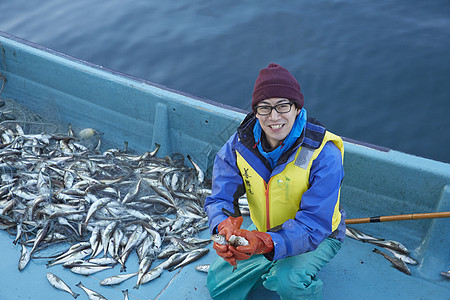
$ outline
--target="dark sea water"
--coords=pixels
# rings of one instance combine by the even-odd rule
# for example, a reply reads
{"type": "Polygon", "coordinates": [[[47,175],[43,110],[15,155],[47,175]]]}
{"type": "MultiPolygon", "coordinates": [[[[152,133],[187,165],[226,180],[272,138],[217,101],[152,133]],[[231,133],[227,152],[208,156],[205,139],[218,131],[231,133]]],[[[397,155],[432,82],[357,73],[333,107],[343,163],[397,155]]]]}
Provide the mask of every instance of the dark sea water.
{"type": "Polygon", "coordinates": [[[279,63],[291,71],[300,82],[305,98],[305,106],[310,116],[315,116],[333,132],[346,137],[450,163],[450,0],[370,1],[362,0],[324,1],[271,1],[267,0],[220,1],[192,0],[188,1],[64,0],[0,0],[0,30],[78,58],[194,95],[248,110],[254,83],[259,70],[271,62],[279,63]]]}

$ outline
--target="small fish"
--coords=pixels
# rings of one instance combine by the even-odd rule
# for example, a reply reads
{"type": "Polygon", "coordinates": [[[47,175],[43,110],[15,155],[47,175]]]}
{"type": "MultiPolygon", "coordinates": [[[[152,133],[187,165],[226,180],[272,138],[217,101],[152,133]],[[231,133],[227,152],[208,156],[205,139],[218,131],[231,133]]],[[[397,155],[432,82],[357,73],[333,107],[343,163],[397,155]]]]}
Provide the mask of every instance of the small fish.
{"type": "Polygon", "coordinates": [[[113,268],[113,266],[75,266],[69,269],[74,273],[87,276],[104,270],[113,268]]]}
{"type": "Polygon", "coordinates": [[[379,241],[373,240],[367,240],[366,242],[376,245],[380,247],[387,248],[394,250],[400,253],[402,253],[406,255],[409,255],[410,252],[409,251],[404,245],[396,241],[388,240],[379,241]]]}
{"type": "Polygon", "coordinates": [[[110,265],[114,265],[118,263],[118,262],[115,258],[107,257],[103,257],[99,258],[92,258],[87,261],[90,263],[91,263],[102,266],[110,265]]]}
{"type": "Polygon", "coordinates": [[[70,137],[73,137],[75,135],[71,125],[69,122],[68,127],[68,131],[67,135],[70,137]]]}
{"type": "Polygon", "coordinates": [[[219,244],[224,245],[229,244],[235,247],[240,246],[245,246],[249,244],[249,243],[244,237],[232,235],[232,237],[231,235],[228,241],[227,241],[224,235],[216,234],[215,234],[211,236],[211,240],[216,243],[219,244]]]}
{"type": "Polygon", "coordinates": [[[31,256],[31,255],[30,251],[26,248],[26,246],[22,244],[22,252],[19,261],[18,267],[19,271],[22,271],[26,266],[30,260],[31,256]]]}
{"type": "Polygon", "coordinates": [[[16,237],[14,241],[13,240],[13,244],[15,244],[15,246],[21,237],[23,232],[22,229],[22,222],[21,222],[19,223],[18,223],[16,227],[17,229],[16,237]]]}
{"type": "Polygon", "coordinates": [[[144,275],[145,274],[146,274],[154,260],[154,258],[150,256],[145,256],[142,260],[139,265],[138,276],[136,284],[134,287],[134,289],[138,289],[140,284],[141,284],[141,280],[144,275]]]}
{"type": "Polygon", "coordinates": [[[190,161],[196,170],[197,172],[198,182],[201,184],[204,180],[205,176],[204,173],[198,165],[194,162],[190,156],[191,155],[187,155],[188,160],[190,161]]]}
{"type": "Polygon", "coordinates": [[[216,234],[215,234],[211,236],[211,240],[216,243],[221,245],[225,245],[229,243],[228,242],[225,237],[224,235],[216,234]]]}
{"type": "Polygon", "coordinates": [[[83,259],[84,258],[92,253],[92,249],[91,248],[87,248],[80,251],[74,252],[73,253],[62,258],[50,261],[46,264],[47,268],[51,267],[57,264],[61,264],[70,261],[83,259]]]}
{"type": "MultiPolygon", "coordinates": [[[[244,237],[232,235],[228,241],[226,239],[224,235],[219,234],[215,234],[211,236],[211,240],[216,243],[219,244],[224,245],[229,244],[235,247],[240,246],[245,246],[249,244],[248,239],[247,241],[244,237]]],[[[237,260],[236,262],[233,266],[233,273],[237,268],[237,260]]]]}
{"type": "Polygon", "coordinates": [[[202,264],[204,265],[199,265],[195,267],[196,270],[202,272],[208,273],[210,266],[210,264],[202,264]]]}
{"type": "Polygon", "coordinates": [[[137,272],[133,273],[127,274],[122,274],[116,275],[106,278],[100,282],[100,285],[106,286],[111,285],[116,285],[121,283],[137,275],[139,273],[137,272]]]}
{"type": "Polygon", "coordinates": [[[450,279],[450,271],[443,271],[439,274],[442,274],[440,275],[447,279],[450,279]]]}
{"type": "Polygon", "coordinates": [[[103,248],[102,241],[102,231],[99,227],[95,227],[92,232],[89,240],[91,247],[92,253],[91,258],[94,258],[100,254],[103,248]]]}
{"type": "Polygon", "coordinates": [[[248,240],[243,237],[234,235],[231,235],[228,241],[230,245],[235,246],[233,247],[244,246],[250,245],[249,244],[248,240]]]}
{"type": "Polygon", "coordinates": [[[162,266],[164,270],[169,269],[174,266],[181,262],[187,257],[188,253],[189,252],[185,252],[183,253],[177,252],[170,256],[167,260],[160,264],[161,268],[162,266]]]}
{"type": "Polygon", "coordinates": [[[209,249],[207,248],[200,248],[202,249],[197,249],[190,252],[188,252],[188,254],[183,261],[171,268],[169,271],[173,271],[178,268],[182,267],[192,262],[197,260],[205,255],[209,252],[209,249]]]}
{"type": "Polygon", "coordinates": [[[90,207],[88,212],[84,223],[87,224],[88,224],[89,220],[94,214],[98,209],[110,201],[111,201],[111,198],[101,198],[94,202],[90,207]]]}
{"type": "Polygon", "coordinates": [[[112,237],[114,232],[118,225],[118,223],[119,222],[116,221],[112,222],[107,226],[102,234],[102,241],[104,256],[105,257],[107,256],[108,252],[109,245],[109,241],[112,237]]]}
{"type": "Polygon", "coordinates": [[[411,275],[411,272],[407,265],[402,260],[392,256],[386,254],[382,252],[375,248],[373,251],[374,252],[382,255],[389,261],[390,261],[393,267],[408,275],[411,275]]]}
{"type": "Polygon", "coordinates": [[[69,261],[62,264],[63,267],[66,268],[81,267],[79,266],[86,267],[90,266],[90,267],[94,266],[98,266],[97,264],[89,262],[89,261],[79,259],[77,260],[69,261]]]}
{"type": "Polygon", "coordinates": [[[163,267],[159,266],[157,266],[149,271],[143,275],[139,282],[139,285],[136,286],[138,286],[142,284],[144,284],[160,276],[164,270],[163,267]]]}
{"type": "Polygon", "coordinates": [[[395,257],[403,261],[408,264],[415,265],[419,264],[418,263],[418,261],[410,256],[396,251],[389,248],[387,248],[385,249],[392,253],[395,257]]]}
{"type": "Polygon", "coordinates": [[[125,203],[133,201],[139,193],[141,185],[143,180],[141,179],[140,178],[136,185],[134,189],[125,195],[125,196],[122,201],[122,203],[125,203]]]}
{"type": "Polygon", "coordinates": [[[86,292],[87,295],[90,300],[107,300],[106,298],[97,292],[94,291],[84,286],[81,282],[81,281],[75,285],[79,287],[82,289],[86,292]]]}
{"type": "Polygon", "coordinates": [[[47,278],[50,284],[54,287],[61,290],[65,291],[69,293],[76,299],[80,294],[76,293],[73,292],[68,285],[57,276],[52,273],[48,272],[47,274],[47,278]]]}
{"type": "Polygon", "coordinates": [[[374,237],[363,232],[357,229],[347,226],[346,229],[346,235],[354,239],[365,242],[370,241],[384,241],[384,239],[374,237]]]}
{"type": "Polygon", "coordinates": [[[124,290],[122,290],[122,292],[124,295],[124,300],[128,300],[129,299],[128,294],[128,289],[124,290]]]}
{"type": "Polygon", "coordinates": [[[33,254],[36,249],[38,245],[45,237],[47,233],[50,226],[50,222],[47,221],[43,228],[38,230],[37,234],[36,235],[36,239],[32,248],[30,251],[31,254],[33,254]]]}

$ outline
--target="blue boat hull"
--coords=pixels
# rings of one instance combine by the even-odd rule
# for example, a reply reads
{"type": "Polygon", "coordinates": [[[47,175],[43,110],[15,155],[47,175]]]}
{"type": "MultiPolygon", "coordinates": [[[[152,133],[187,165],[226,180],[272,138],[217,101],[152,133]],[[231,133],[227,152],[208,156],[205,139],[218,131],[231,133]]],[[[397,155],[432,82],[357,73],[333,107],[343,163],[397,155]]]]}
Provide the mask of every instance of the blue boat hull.
{"type": "MultiPolygon", "coordinates": [[[[156,143],[161,145],[159,156],[175,153],[189,154],[210,176],[215,155],[247,113],[238,109],[196,97],[79,60],[0,32],[0,43],[4,51],[4,62],[0,63],[0,70],[7,79],[0,98],[13,100],[65,127],[69,124],[78,129],[90,127],[102,132],[105,149],[109,147],[121,148],[127,142],[128,148],[138,153],[154,149],[156,143]]],[[[337,256],[318,275],[324,282],[324,298],[360,299],[444,299],[450,296],[450,281],[441,277],[440,272],[450,270],[450,218],[353,225],[354,227],[374,236],[400,241],[411,250],[420,265],[411,267],[412,275],[408,276],[391,267],[382,256],[372,253],[373,246],[348,238],[337,256]]],[[[346,138],[344,164],[346,176],[342,186],[341,201],[347,212],[348,218],[352,218],[425,212],[450,211],[450,165],[448,164],[356,142],[346,138]]],[[[16,269],[21,249],[12,243],[14,237],[0,231],[0,245],[3,257],[0,261],[1,274],[0,299],[36,299],[36,295],[45,295],[47,299],[60,299],[64,293],[51,287],[47,281],[45,263],[35,260],[21,273],[16,269]]],[[[156,280],[136,290],[129,290],[130,294],[140,299],[156,298],[165,299],[210,299],[205,285],[206,275],[195,270],[193,264],[181,269],[180,274],[166,273],[156,280]]],[[[101,288],[95,275],[81,279],[84,285],[100,292],[109,299],[121,298],[121,289],[132,288],[131,284],[123,284],[116,288],[101,288]]],[[[80,281],[81,277],[61,268],[51,269],[72,287],[80,281]]],[[[259,287],[248,299],[277,299],[276,295],[259,287]]],[[[207,264],[217,257],[212,251],[197,263],[207,264]]],[[[118,273],[112,270],[104,272],[100,279],[118,273]]],[[[207,237],[209,233],[203,232],[201,237],[207,237]]]]}

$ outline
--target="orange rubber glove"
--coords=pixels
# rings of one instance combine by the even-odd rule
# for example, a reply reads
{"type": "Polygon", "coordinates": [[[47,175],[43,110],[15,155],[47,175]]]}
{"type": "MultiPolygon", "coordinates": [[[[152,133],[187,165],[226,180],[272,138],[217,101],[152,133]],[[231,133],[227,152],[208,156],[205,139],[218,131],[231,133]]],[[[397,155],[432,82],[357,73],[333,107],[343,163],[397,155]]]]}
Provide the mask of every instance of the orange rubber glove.
{"type": "Polygon", "coordinates": [[[241,236],[247,239],[250,245],[244,246],[237,246],[236,248],[235,256],[239,261],[238,257],[241,258],[247,259],[253,254],[262,254],[271,252],[273,250],[274,246],[272,239],[270,235],[264,232],[256,231],[257,230],[250,231],[243,229],[239,229],[234,231],[234,235],[241,236]],[[251,254],[247,257],[240,255],[236,252],[240,252],[240,254],[251,254]]]}
{"type": "Polygon", "coordinates": [[[231,265],[236,265],[236,258],[234,257],[234,253],[228,249],[228,245],[223,245],[215,243],[213,245],[213,249],[215,249],[218,255],[221,257],[231,265]]]}
{"type": "Polygon", "coordinates": [[[227,241],[233,233],[233,231],[240,228],[243,222],[243,217],[241,216],[239,217],[229,217],[220,223],[217,228],[218,229],[218,233],[225,236],[227,241]]]}
{"type": "MultiPolygon", "coordinates": [[[[242,216],[238,217],[229,217],[223,221],[218,225],[218,233],[225,236],[227,240],[228,240],[235,230],[239,229],[243,222],[243,217],[242,216]]],[[[215,249],[218,255],[222,257],[226,261],[232,265],[236,265],[236,259],[233,252],[228,248],[231,247],[227,244],[221,244],[213,243],[213,249],[215,249]]]]}

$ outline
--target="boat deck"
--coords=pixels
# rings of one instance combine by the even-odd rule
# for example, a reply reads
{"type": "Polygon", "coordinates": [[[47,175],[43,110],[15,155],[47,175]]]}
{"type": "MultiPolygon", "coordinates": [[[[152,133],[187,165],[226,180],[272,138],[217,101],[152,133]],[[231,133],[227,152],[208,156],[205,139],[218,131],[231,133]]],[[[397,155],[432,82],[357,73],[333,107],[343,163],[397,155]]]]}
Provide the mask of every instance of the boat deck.
{"type": "MultiPolygon", "coordinates": [[[[0,67],[7,66],[7,80],[1,98],[14,100],[40,115],[49,115],[65,126],[69,124],[80,129],[90,127],[104,133],[105,144],[120,148],[126,138],[131,148],[140,153],[154,149],[155,142],[162,146],[158,153],[162,156],[178,152],[190,156],[210,175],[215,154],[231,135],[245,115],[242,111],[178,92],[66,56],[0,32],[0,42],[5,52],[0,67]]],[[[323,293],[324,299],[363,299],[450,299],[450,281],[441,276],[441,271],[450,271],[450,219],[418,220],[352,225],[365,233],[381,238],[395,240],[404,244],[420,264],[410,267],[412,275],[407,275],[391,267],[389,262],[380,255],[372,252],[375,246],[347,238],[338,255],[318,273],[324,284],[323,293]]],[[[369,146],[346,142],[344,164],[346,174],[341,191],[341,202],[349,218],[353,218],[426,212],[450,211],[450,165],[385,149],[374,149],[369,146]]],[[[81,294],[78,299],[87,299],[86,294],[75,285],[81,281],[83,285],[100,293],[108,299],[123,299],[122,290],[128,289],[130,299],[210,299],[206,286],[206,274],[195,270],[195,266],[212,262],[217,256],[213,250],[199,260],[173,272],[165,271],[162,276],[134,290],[135,276],[115,287],[104,287],[99,285],[100,280],[119,273],[120,266],[87,277],[75,274],[59,265],[46,269],[47,259],[33,259],[23,271],[18,272],[18,263],[21,251],[20,246],[13,244],[14,237],[0,230],[0,247],[2,255],[0,262],[0,299],[72,299],[71,295],[51,287],[45,275],[49,271],[60,277],[77,293],[81,294]]],[[[278,299],[277,295],[260,287],[252,292],[248,299],[278,299]]],[[[136,255],[132,253],[127,262],[128,272],[135,272],[138,268],[136,255]]],[[[64,250],[68,245],[48,249],[48,255],[64,250]]],[[[209,232],[204,230],[199,237],[208,238],[209,232]]]]}
{"type": "MultiPolygon", "coordinates": [[[[51,272],[57,275],[71,287],[74,292],[82,294],[77,299],[87,299],[87,295],[75,285],[81,281],[83,285],[100,293],[108,299],[123,299],[122,290],[128,289],[129,299],[211,299],[206,286],[207,274],[195,270],[195,266],[202,264],[210,264],[217,256],[211,245],[207,246],[211,251],[204,257],[182,268],[172,272],[166,271],[158,278],[143,285],[138,289],[133,289],[136,276],[116,286],[102,286],[98,283],[106,277],[119,274],[120,266],[88,276],[75,274],[59,265],[47,268],[45,264],[47,259],[33,259],[22,272],[18,271],[17,266],[20,255],[20,246],[12,243],[14,237],[4,232],[0,232],[0,243],[2,251],[2,258],[0,262],[1,276],[0,299],[38,299],[45,295],[45,299],[69,299],[73,297],[65,292],[53,288],[46,279],[46,273],[51,272]]],[[[340,299],[449,299],[450,291],[450,280],[440,277],[440,272],[449,268],[449,262],[440,262],[430,277],[424,277],[422,270],[425,265],[409,266],[413,275],[409,276],[391,267],[389,262],[380,255],[373,253],[374,245],[359,242],[351,238],[347,238],[337,256],[318,273],[324,283],[323,292],[324,299],[333,299],[338,292],[340,299]]],[[[263,287],[259,287],[250,294],[248,299],[279,299],[277,294],[267,290],[263,287]]],[[[127,272],[136,272],[138,267],[137,258],[134,253],[127,261],[127,272]]],[[[68,245],[50,249],[44,252],[56,253],[68,245]]],[[[380,230],[385,224],[358,225],[359,227],[378,226],[380,230]]],[[[201,233],[200,237],[206,238],[210,235],[206,230],[201,233]]],[[[417,258],[419,250],[412,250],[412,256],[417,258]]],[[[411,245],[407,240],[402,240],[406,246],[411,245]]],[[[450,222],[443,218],[440,222],[450,222]]]]}

